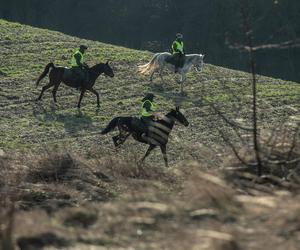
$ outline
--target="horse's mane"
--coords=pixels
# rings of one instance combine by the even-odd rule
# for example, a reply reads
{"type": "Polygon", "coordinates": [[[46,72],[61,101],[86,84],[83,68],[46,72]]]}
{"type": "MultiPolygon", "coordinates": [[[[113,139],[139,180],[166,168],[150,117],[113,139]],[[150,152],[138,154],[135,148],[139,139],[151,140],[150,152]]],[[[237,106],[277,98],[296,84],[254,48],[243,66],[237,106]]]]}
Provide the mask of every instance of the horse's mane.
{"type": "Polygon", "coordinates": [[[176,118],[174,117],[174,113],[176,113],[177,112],[173,109],[171,109],[168,113],[163,115],[164,116],[156,121],[157,122],[166,122],[169,118],[170,120],[170,117],[176,118]]]}
{"type": "Polygon", "coordinates": [[[104,65],[106,63],[100,63],[96,64],[89,68],[90,69],[98,69],[99,67],[104,65]]]}

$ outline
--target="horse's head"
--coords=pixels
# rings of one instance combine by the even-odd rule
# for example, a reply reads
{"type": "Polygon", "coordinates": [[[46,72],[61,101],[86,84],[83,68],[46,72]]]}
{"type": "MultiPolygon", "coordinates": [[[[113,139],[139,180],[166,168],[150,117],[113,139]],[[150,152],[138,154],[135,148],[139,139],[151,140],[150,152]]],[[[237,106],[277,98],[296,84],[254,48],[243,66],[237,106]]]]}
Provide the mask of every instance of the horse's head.
{"type": "Polygon", "coordinates": [[[112,69],[108,63],[108,61],[105,63],[101,63],[97,64],[94,66],[90,68],[90,71],[95,73],[96,74],[100,74],[104,73],[107,76],[114,77],[114,74],[112,69]]]}
{"type": "Polygon", "coordinates": [[[189,123],[185,116],[180,112],[179,107],[178,105],[175,110],[173,108],[171,111],[168,115],[175,119],[175,120],[179,122],[185,126],[188,126],[189,124],[189,123]]]}
{"type": "Polygon", "coordinates": [[[203,67],[204,63],[203,58],[204,60],[205,55],[201,54],[199,54],[199,56],[198,54],[194,64],[196,69],[196,71],[201,72],[201,71],[203,67]]]}
{"type": "Polygon", "coordinates": [[[104,74],[107,76],[114,77],[114,74],[112,69],[109,64],[109,61],[107,61],[104,65],[104,69],[103,67],[104,71],[104,74]]]}

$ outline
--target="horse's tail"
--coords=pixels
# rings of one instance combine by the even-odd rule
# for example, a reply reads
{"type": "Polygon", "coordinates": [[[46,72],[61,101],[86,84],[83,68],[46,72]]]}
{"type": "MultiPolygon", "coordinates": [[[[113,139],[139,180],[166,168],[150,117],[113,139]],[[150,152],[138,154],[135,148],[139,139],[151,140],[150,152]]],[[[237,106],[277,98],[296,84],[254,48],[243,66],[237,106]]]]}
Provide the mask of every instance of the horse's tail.
{"type": "Polygon", "coordinates": [[[101,134],[106,134],[113,130],[117,125],[119,121],[119,118],[121,117],[117,117],[113,119],[112,119],[105,129],[101,131],[101,134]]]}
{"type": "Polygon", "coordinates": [[[45,68],[43,73],[40,75],[36,82],[36,86],[38,86],[39,82],[47,75],[50,69],[51,68],[55,68],[54,64],[51,62],[52,63],[48,63],[45,68]]]}
{"type": "Polygon", "coordinates": [[[138,70],[140,73],[145,75],[153,72],[156,67],[157,63],[157,58],[159,55],[159,53],[156,53],[152,58],[149,63],[142,65],[138,66],[138,70]]]}

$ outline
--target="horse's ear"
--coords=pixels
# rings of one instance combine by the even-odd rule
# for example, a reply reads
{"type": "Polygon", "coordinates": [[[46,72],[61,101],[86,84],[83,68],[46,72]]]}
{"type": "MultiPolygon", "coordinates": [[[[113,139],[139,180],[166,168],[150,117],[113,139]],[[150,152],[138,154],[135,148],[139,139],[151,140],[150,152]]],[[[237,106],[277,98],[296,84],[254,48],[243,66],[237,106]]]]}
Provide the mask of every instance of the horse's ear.
{"type": "Polygon", "coordinates": [[[179,111],[180,107],[178,106],[176,106],[176,111],[179,111]]]}
{"type": "Polygon", "coordinates": [[[109,61],[110,60],[107,60],[106,65],[108,65],[109,61]]]}

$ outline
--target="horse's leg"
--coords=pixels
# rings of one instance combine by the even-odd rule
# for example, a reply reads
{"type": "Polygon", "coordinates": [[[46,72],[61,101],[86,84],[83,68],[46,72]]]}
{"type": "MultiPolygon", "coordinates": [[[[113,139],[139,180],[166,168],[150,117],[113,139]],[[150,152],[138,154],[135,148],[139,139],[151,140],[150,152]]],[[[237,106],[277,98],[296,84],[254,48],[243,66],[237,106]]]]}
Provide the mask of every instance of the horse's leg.
{"type": "Polygon", "coordinates": [[[183,93],[183,81],[181,79],[181,93],[183,93]]]}
{"type": "Polygon", "coordinates": [[[180,80],[181,88],[181,93],[183,93],[183,85],[186,80],[186,76],[183,72],[181,75],[181,82],[180,80]]]}
{"type": "Polygon", "coordinates": [[[92,88],[89,88],[88,90],[96,95],[97,99],[97,107],[100,107],[100,100],[98,92],[92,88]]]}
{"type": "Polygon", "coordinates": [[[116,135],[118,136],[114,136],[112,137],[114,145],[116,146],[114,147],[117,147],[121,144],[119,143],[120,135],[116,135]]]}
{"type": "Polygon", "coordinates": [[[166,145],[161,145],[160,148],[163,155],[164,160],[166,168],[167,166],[168,168],[168,161],[166,151],[166,145]]]}
{"type": "Polygon", "coordinates": [[[60,84],[60,81],[57,85],[56,83],[52,91],[53,99],[55,103],[57,102],[56,97],[56,93],[60,84]]]}
{"type": "Polygon", "coordinates": [[[82,89],[81,92],[79,100],[77,107],[80,108],[81,102],[83,97],[86,90],[87,89],[82,89]]]}
{"type": "Polygon", "coordinates": [[[53,83],[50,79],[50,81],[47,85],[43,86],[43,87],[39,96],[37,99],[37,100],[41,100],[42,97],[44,92],[55,84],[56,83],[53,83]]]}
{"type": "Polygon", "coordinates": [[[115,147],[117,147],[125,143],[126,139],[132,134],[130,133],[128,133],[124,135],[125,134],[119,133],[119,135],[115,136],[112,137],[115,147]]]}
{"type": "Polygon", "coordinates": [[[156,146],[157,145],[150,145],[146,152],[144,156],[141,160],[140,162],[143,162],[145,159],[156,146]]]}
{"type": "Polygon", "coordinates": [[[121,139],[121,144],[125,143],[126,139],[131,135],[131,133],[127,133],[124,137],[123,135],[121,139]]]}
{"type": "Polygon", "coordinates": [[[156,71],[155,69],[151,74],[150,78],[150,82],[154,81],[153,80],[153,77],[156,71]]]}
{"type": "Polygon", "coordinates": [[[164,69],[164,65],[159,71],[159,75],[163,83],[165,83],[163,77],[162,73],[164,69]]]}

